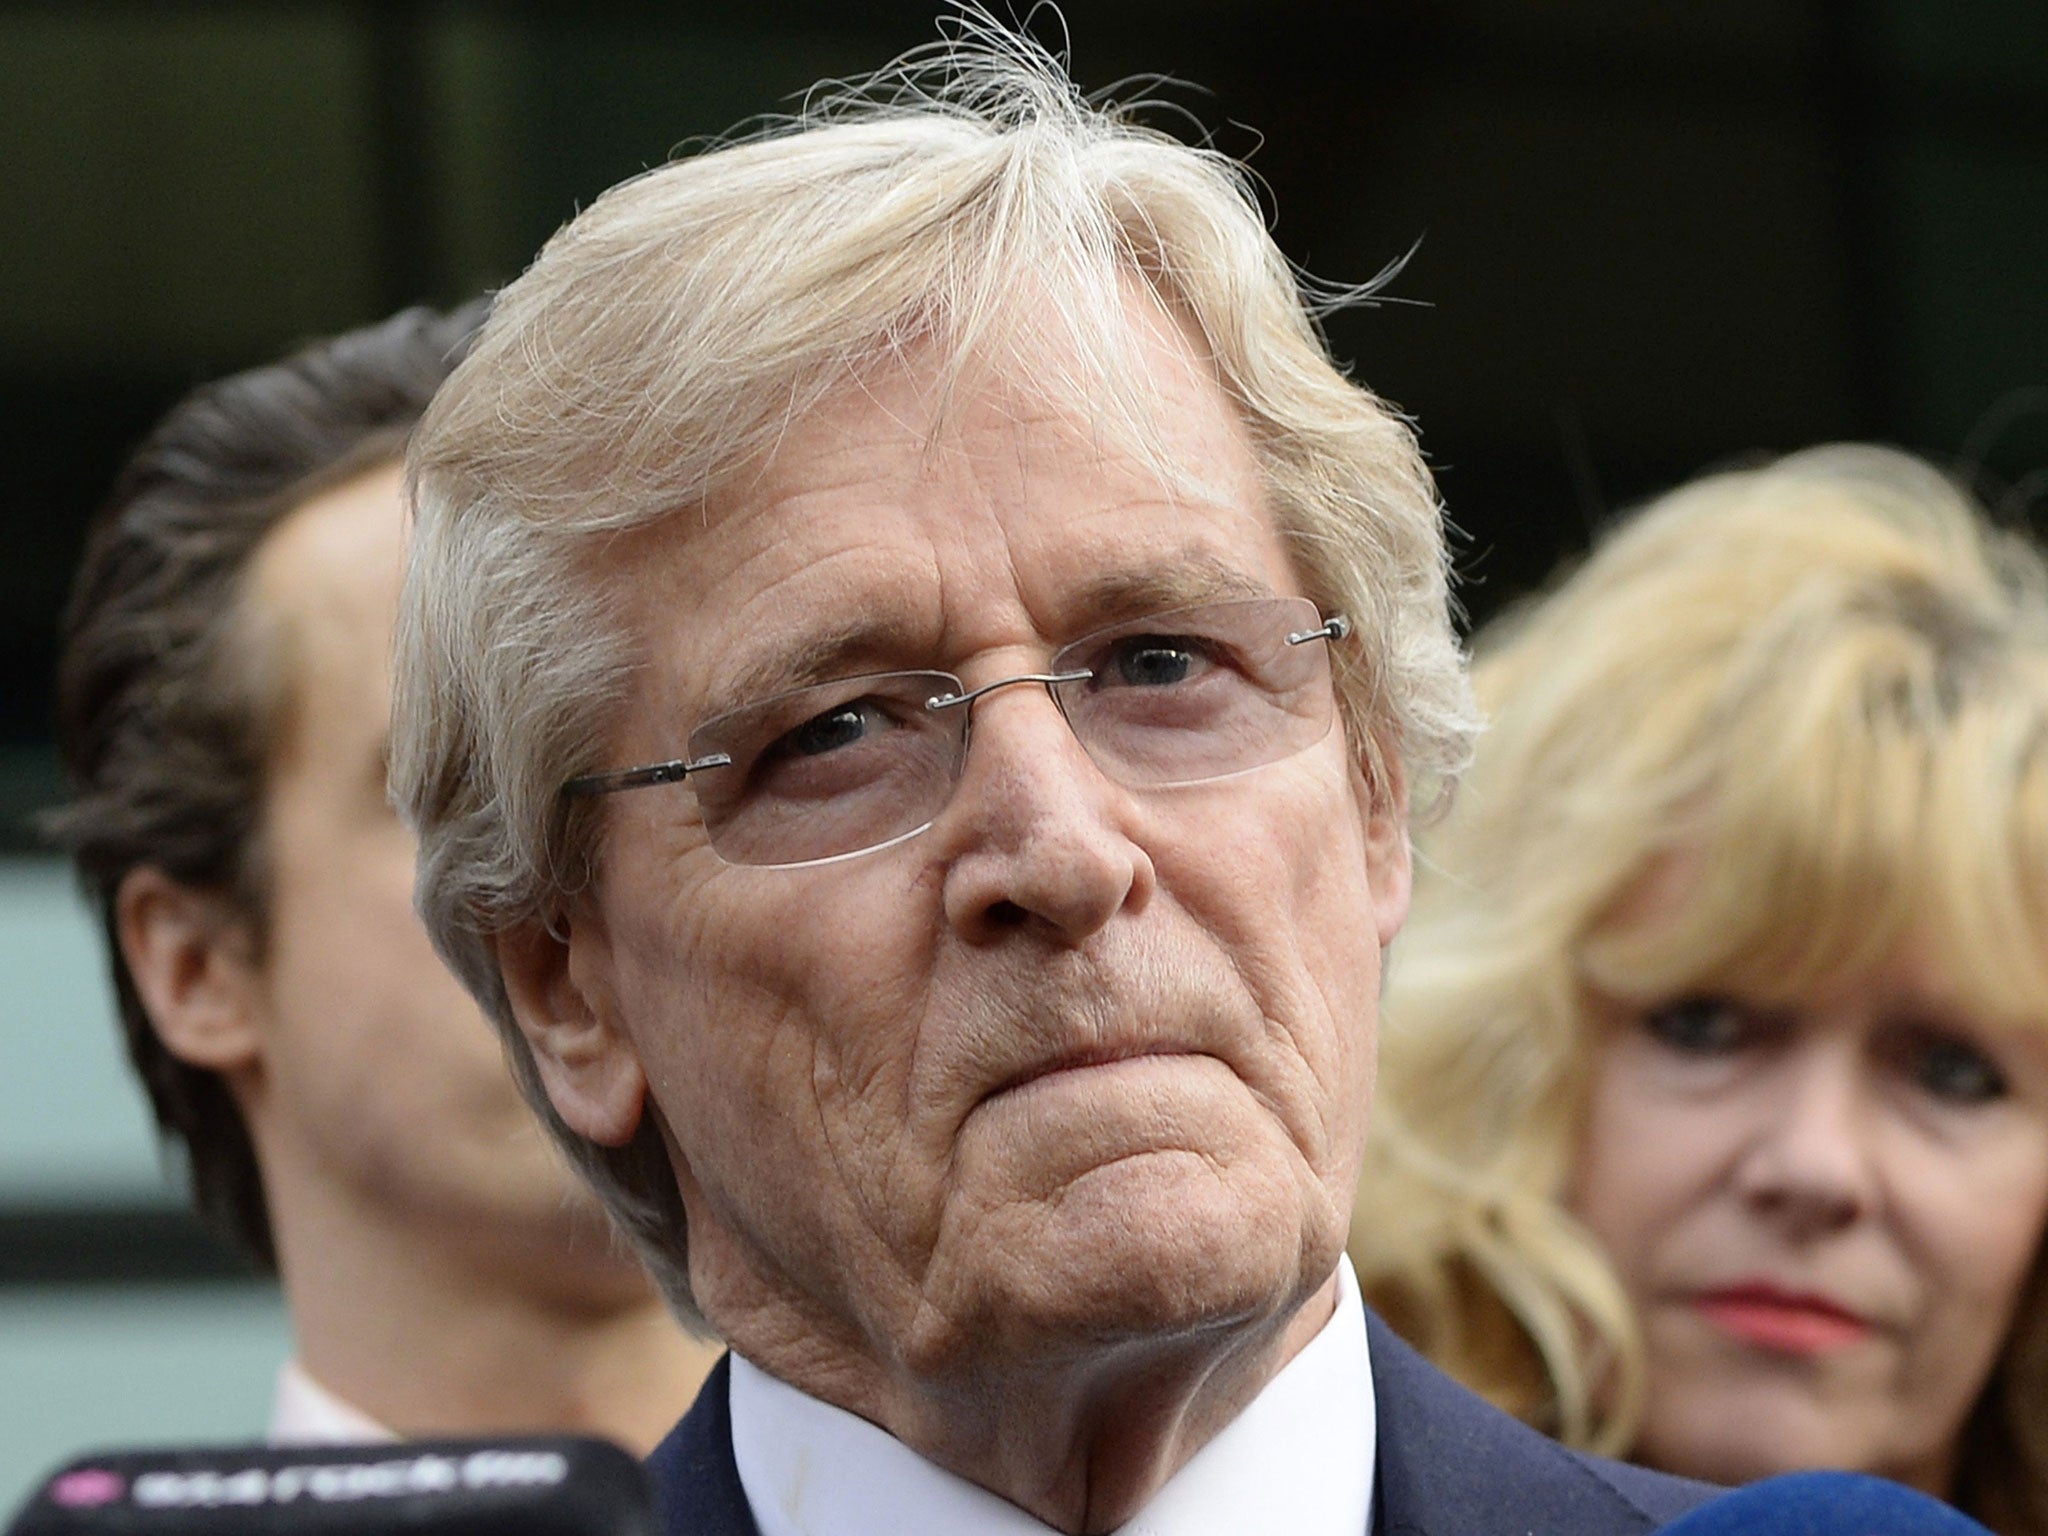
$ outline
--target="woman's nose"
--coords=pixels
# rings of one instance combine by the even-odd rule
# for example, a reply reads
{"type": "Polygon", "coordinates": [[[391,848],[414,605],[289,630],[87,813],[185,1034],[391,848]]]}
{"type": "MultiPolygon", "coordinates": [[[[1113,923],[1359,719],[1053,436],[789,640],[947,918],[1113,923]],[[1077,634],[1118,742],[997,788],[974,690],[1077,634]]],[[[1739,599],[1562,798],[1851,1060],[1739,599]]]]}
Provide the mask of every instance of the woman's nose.
{"type": "Polygon", "coordinates": [[[1781,1067],[1778,1090],[1761,1109],[1756,1131],[1735,1168],[1735,1181],[1743,1200],[1759,1217],[1779,1227],[1793,1240],[1805,1240],[1845,1229],[1869,1213],[1878,1199],[1875,1137],[1877,1108],[1857,1058],[1835,1041],[1794,1053],[1781,1067]]]}

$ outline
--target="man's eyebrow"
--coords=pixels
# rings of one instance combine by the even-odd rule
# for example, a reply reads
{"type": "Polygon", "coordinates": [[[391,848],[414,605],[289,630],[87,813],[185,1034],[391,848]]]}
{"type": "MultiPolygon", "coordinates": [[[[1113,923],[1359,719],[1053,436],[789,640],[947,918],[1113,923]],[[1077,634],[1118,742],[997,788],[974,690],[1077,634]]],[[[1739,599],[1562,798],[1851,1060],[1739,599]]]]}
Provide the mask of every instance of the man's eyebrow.
{"type": "Polygon", "coordinates": [[[920,641],[901,622],[877,615],[853,619],[834,629],[794,639],[786,648],[763,652],[745,663],[708,693],[703,712],[706,718],[797,688],[871,671],[900,669],[907,664],[902,660],[920,641]]]}
{"type": "Polygon", "coordinates": [[[1275,596],[1270,584],[1214,557],[1202,555],[1147,569],[1110,573],[1083,583],[1071,600],[1075,611],[1092,626],[1208,602],[1275,596]]]}
{"type": "MultiPolygon", "coordinates": [[[[785,648],[765,651],[744,663],[707,693],[701,718],[709,718],[790,690],[868,672],[931,667],[933,660],[916,660],[928,651],[931,638],[884,614],[853,618],[832,630],[793,639],[785,648]]],[[[1107,573],[1083,582],[1062,605],[1084,629],[1205,602],[1275,595],[1268,583],[1214,557],[1200,554],[1150,568],[1107,573]]]]}

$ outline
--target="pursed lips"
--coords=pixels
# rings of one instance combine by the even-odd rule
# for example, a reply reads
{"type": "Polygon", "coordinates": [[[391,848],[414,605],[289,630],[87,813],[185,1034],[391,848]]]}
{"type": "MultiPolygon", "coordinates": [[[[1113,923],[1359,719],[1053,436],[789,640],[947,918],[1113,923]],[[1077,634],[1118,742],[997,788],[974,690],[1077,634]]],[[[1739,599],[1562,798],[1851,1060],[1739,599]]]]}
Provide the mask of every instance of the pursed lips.
{"type": "Polygon", "coordinates": [[[1830,1295],[1786,1285],[1767,1278],[1752,1277],[1698,1291],[1689,1298],[1692,1308],[1714,1328],[1744,1344],[1777,1355],[1812,1357],[1843,1350],[1868,1338],[1877,1329],[1874,1320],[1830,1295]]]}
{"type": "Polygon", "coordinates": [[[1045,1057],[1004,1079],[983,1097],[984,1103],[1056,1076],[1118,1065],[1147,1058],[1167,1056],[1187,1057],[1210,1055],[1171,1041],[1123,1045],[1097,1045],[1072,1049],[1045,1057]]]}

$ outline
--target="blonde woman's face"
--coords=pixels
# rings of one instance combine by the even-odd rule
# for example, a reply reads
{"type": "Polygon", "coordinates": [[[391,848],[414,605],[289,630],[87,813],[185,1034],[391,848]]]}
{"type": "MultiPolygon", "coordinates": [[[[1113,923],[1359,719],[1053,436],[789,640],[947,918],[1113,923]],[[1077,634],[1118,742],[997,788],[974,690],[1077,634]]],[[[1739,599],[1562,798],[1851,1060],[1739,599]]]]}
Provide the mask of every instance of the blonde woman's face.
{"type": "Polygon", "coordinates": [[[1943,1495],[1950,1490],[1961,1429],[1997,1360],[2041,1247],[2048,1208],[2048,1028],[1996,1026],[1957,1007],[1942,971],[1908,949],[1856,981],[1790,1008],[1757,1006],[1737,996],[1677,996],[1643,1007],[1608,1001],[1572,1205],[1613,1259],[1645,1326],[1650,1392],[1637,1459],[1685,1474],[1734,1483],[1807,1466],[1871,1470],[1943,1495]]]}

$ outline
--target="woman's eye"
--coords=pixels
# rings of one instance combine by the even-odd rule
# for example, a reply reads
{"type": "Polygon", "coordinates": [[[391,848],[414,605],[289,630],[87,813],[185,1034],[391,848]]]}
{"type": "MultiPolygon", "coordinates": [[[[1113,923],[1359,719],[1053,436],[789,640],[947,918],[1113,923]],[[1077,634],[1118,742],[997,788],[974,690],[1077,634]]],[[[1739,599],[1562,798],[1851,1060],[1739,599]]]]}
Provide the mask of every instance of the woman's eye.
{"type": "Polygon", "coordinates": [[[1098,670],[1098,683],[1143,688],[1170,687],[1187,681],[1199,672],[1205,659],[1196,644],[1183,638],[1163,636],[1136,636],[1117,641],[1104,668],[1098,670]]]}
{"type": "Polygon", "coordinates": [[[2009,1089],[2005,1075],[1988,1055],[1965,1040],[1950,1035],[1930,1032],[1913,1037],[1906,1046],[1905,1065],[1914,1084],[1932,1096],[1958,1104],[1980,1104],[2003,1098],[2009,1089]]]}
{"type": "Polygon", "coordinates": [[[1675,1051],[1692,1055],[1723,1055],[1747,1045],[1755,1032],[1751,1017],[1741,1006],[1726,998],[1701,996],[1681,998],[1647,1010],[1642,1017],[1643,1028],[1659,1043],[1675,1051]]]}

